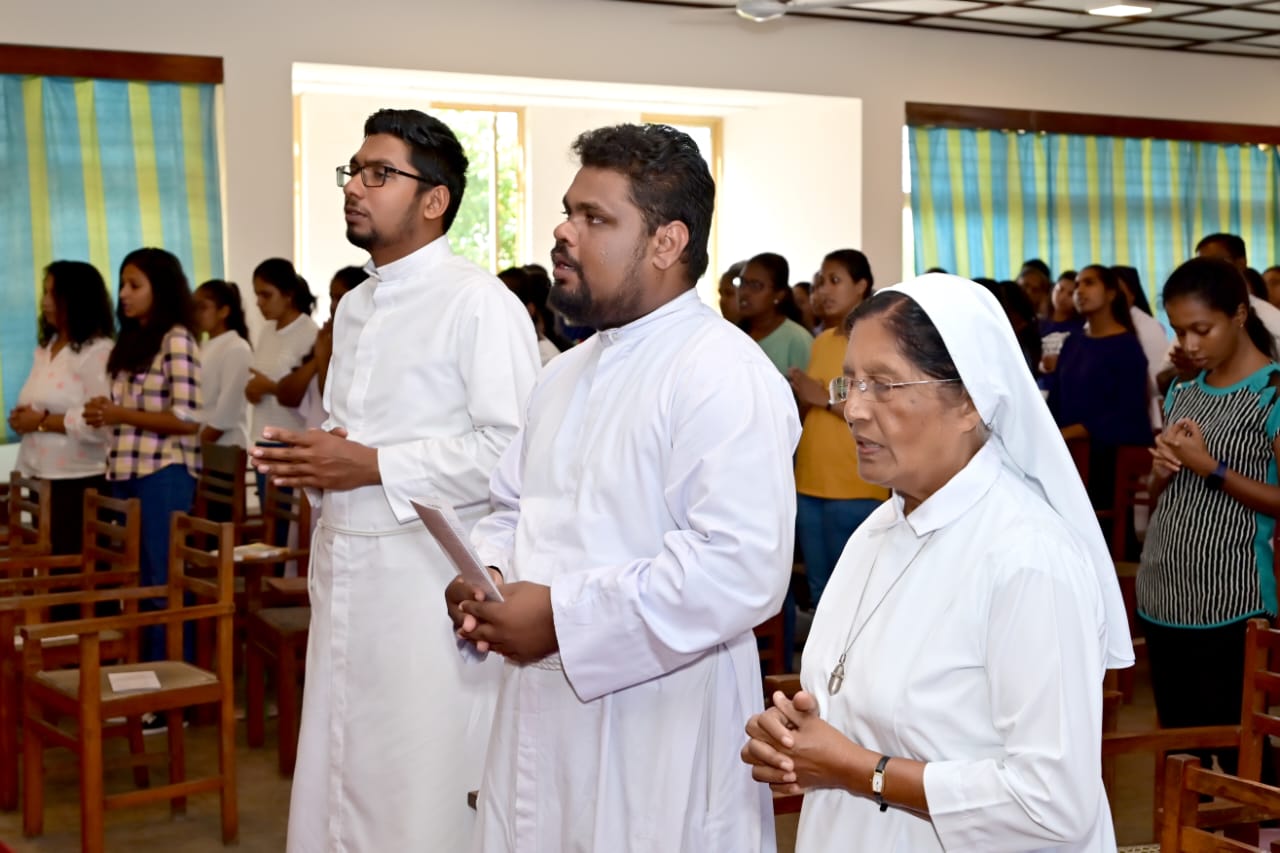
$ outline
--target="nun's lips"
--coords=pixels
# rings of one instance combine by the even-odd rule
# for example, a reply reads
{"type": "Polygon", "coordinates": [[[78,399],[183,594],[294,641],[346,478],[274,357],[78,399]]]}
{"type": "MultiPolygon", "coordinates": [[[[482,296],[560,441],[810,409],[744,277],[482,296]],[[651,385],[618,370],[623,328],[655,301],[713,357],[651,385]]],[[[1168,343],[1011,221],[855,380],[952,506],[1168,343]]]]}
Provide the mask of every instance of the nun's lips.
{"type": "Polygon", "coordinates": [[[854,435],[858,456],[873,456],[884,450],[884,445],[871,441],[865,437],[854,435]]]}

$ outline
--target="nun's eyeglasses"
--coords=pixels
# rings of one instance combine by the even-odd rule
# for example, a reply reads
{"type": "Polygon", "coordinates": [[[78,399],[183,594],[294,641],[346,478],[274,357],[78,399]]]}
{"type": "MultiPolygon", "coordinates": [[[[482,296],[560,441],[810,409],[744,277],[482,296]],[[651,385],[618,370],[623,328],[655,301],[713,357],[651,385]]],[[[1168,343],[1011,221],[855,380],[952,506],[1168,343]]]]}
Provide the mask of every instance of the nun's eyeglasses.
{"type": "Polygon", "coordinates": [[[869,394],[875,402],[887,402],[893,389],[906,386],[960,382],[960,378],[920,380],[888,383],[874,380],[856,379],[841,376],[831,380],[828,387],[830,404],[844,404],[849,398],[851,389],[855,388],[864,395],[869,394]]]}

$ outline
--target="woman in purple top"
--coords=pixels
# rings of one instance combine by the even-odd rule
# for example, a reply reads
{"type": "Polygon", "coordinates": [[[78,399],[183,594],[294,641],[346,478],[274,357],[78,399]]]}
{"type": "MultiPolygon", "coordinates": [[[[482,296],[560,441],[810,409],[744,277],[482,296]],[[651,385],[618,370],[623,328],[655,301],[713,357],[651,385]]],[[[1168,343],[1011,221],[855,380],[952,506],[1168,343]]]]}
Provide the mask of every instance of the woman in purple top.
{"type": "Polygon", "coordinates": [[[1085,321],[1084,332],[1070,335],[1064,342],[1055,367],[1042,380],[1042,387],[1049,391],[1048,404],[1065,440],[1088,439],[1090,450],[1088,491],[1096,509],[1109,509],[1114,501],[1114,470],[1116,450],[1123,445],[1151,446],[1153,437],[1148,411],[1147,386],[1147,362],[1116,278],[1109,268],[1091,264],[1080,271],[1074,296],[1075,306],[1085,321]]]}

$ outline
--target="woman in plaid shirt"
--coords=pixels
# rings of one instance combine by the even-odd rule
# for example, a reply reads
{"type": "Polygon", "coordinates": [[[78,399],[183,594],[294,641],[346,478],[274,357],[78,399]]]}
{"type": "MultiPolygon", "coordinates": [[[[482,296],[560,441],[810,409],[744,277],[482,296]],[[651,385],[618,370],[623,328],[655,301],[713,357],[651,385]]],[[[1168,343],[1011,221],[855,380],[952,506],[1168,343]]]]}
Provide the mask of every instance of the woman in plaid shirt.
{"type": "MultiPolygon", "coordinates": [[[[111,398],[97,397],[86,403],[84,418],[90,425],[111,427],[106,474],[116,498],[139,497],[142,506],[141,581],[145,586],[166,584],[170,518],[173,512],[190,510],[199,465],[197,435],[201,415],[200,374],[191,291],[179,260],[171,254],[158,248],[141,248],[127,255],[121,267],[118,312],[120,332],[107,364],[111,398]]],[[[145,632],[142,652],[145,660],[164,659],[163,629],[157,628],[145,632]]],[[[144,609],[161,607],[163,599],[144,603],[144,609]]]]}

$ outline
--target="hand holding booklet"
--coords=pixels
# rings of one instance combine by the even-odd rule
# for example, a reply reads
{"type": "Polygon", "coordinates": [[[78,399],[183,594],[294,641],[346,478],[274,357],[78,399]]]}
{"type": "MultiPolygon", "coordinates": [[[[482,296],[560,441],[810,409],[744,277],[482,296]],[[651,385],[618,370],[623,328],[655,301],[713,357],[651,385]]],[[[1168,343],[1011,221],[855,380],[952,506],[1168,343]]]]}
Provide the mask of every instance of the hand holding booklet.
{"type": "Polygon", "coordinates": [[[483,591],[487,601],[503,602],[503,598],[493,580],[492,575],[471,546],[461,522],[452,506],[435,497],[420,497],[410,501],[421,520],[449,558],[464,581],[483,591]]]}

